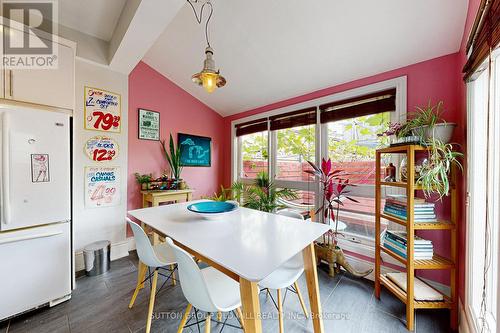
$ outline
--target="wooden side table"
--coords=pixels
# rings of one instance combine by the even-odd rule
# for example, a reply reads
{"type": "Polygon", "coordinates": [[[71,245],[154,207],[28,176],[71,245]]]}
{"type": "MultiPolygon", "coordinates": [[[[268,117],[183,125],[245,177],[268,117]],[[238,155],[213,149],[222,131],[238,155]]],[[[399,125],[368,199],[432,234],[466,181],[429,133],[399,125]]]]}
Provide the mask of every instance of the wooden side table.
{"type": "Polygon", "coordinates": [[[192,189],[186,189],[184,190],[147,190],[141,191],[143,198],[143,208],[146,208],[150,206],[158,206],[162,203],[169,202],[186,202],[192,200],[192,193],[195,191],[192,189]]]}

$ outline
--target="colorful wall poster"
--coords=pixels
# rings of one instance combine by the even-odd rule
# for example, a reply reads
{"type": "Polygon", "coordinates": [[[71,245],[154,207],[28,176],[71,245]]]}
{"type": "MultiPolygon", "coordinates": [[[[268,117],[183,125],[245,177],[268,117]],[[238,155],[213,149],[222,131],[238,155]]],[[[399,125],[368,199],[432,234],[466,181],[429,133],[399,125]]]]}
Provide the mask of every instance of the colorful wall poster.
{"type": "Polygon", "coordinates": [[[110,161],[114,159],[118,156],[119,151],[119,147],[117,142],[113,139],[109,137],[105,136],[96,136],[89,139],[84,146],[84,150],[87,156],[92,160],[97,162],[101,162],[110,161]]]}
{"type": "Polygon", "coordinates": [[[50,181],[49,158],[49,154],[31,154],[31,172],[32,182],[37,183],[46,182],[50,181]]]}
{"type": "Polygon", "coordinates": [[[180,158],[182,166],[188,166],[209,167],[211,164],[211,138],[181,133],[178,133],[178,147],[180,147],[181,156],[180,158]]]}
{"type": "Polygon", "coordinates": [[[90,87],[85,87],[84,99],[85,99],[84,113],[85,119],[85,129],[118,133],[121,131],[121,95],[104,90],[90,87]]]}
{"type": "Polygon", "coordinates": [[[118,167],[90,167],[85,167],[85,208],[94,208],[116,206],[120,204],[120,173],[118,167]]]}
{"type": "Polygon", "coordinates": [[[142,109],[138,109],[138,138],[146,140],[160,140],[160,113],[158,112],[142,109]]]}

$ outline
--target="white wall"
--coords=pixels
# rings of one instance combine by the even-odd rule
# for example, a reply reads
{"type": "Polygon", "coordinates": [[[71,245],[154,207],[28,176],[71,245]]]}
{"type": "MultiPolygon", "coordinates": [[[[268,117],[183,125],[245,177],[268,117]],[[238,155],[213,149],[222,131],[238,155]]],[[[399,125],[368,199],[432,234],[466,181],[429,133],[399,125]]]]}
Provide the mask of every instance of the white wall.
{"type": "Polygon", "coordinates": [[[126,228],[125,219],[127,203],[127,163],[128,141],[128,76],[111,70],[106,67],[87,62],[77,57],[75,75],[75,99],[73,147],[73,221],[74,247],[76,253],[75,270],[80,270],[84,268],[83,263],[82,249],[88,244],[100,240],[108,240],[112,242],[111,256],[112,260],[128,255],[128,245],[126,237],[126,228]],[[121,109],[122,125],[121,133],[106,133],[84,129],[84,86],[89,86],[110,91],[121,95],[121,109]],[[120,166],[121,190],[121,201],[118,206],[86,209],[84,205],[84,167],[94,165],[120,166]],[[117,141],[120,149],[117,158],[109,162],[95,162],[89,159],[84,152],[84,145],[88,139],[94,136],[103,134],[108,135],[117,141]]]}

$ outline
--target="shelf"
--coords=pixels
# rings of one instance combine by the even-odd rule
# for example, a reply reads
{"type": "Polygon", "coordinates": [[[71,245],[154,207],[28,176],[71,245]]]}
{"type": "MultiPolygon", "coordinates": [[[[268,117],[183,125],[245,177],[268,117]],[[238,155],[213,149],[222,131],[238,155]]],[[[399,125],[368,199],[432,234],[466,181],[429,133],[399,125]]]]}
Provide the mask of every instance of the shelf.
{"type": "MultiPolygon", "coordinates": [[[[414,230],[450,230],[455,229],[455,224],[448,221],[443,220],[439,220],[436,222],[414,222],[414,230]]],[[[380,217],[389,221],[405,226],[407,225],[407,221],[388,214],[380,213],[380,217]]]]}
{"type": "MultiPolygon", "coordinates": [[[[419,269],[423,270],[432,269],[450,269],[455,267],[452,261],[448,259],[437,254],[433,254],[433,259],[414,259],[414,269],[419,269]]],[[[381,245],[381,250],[400,262],[406,266],[407,262],[406,258],[402,257],[391,250],[381,245]]]]}
{"type": "MultiPolygon", "coordinates": [[[[436,308],[452,308],[453,304],[448,296],[443,294],[445,300],[441,301],[413,301],[415,309],[436,308]]],[[[380,282],[393,294],[404,303],[407,304],[407,293],[390,280],[386,276],[380,275],[380,282]]]]}
{"type": "Polygon", "coordinates": [[[406,153],[409,146],[412,146],[415,151],[421,151],[430,150],[428,149],[430,148],[419,145],[399,145],[401,146],[385,147],[387,148],[378,149],[378,152],[383,153],[406,153]]]}

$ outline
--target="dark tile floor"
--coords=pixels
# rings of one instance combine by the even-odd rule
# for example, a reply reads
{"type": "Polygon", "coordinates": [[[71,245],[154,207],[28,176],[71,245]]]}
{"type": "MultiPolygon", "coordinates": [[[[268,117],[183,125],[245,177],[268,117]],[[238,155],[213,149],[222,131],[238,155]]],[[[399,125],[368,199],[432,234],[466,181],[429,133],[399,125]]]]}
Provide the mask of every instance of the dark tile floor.
{"type": "MultiPolygon", "coordinates": [[[[9,321],[0,323],[0,333],[33,332],[39,333],[70,332],[133,332],[144,332],[149,294],[147,288],[140,292],[133,310],[127,307],[136,282],[137,257],[133,254],[128,257],[112,262],[111,270],[100,277],[83,277],[79,278],[71,300],[52,308],[40,309],[9,321]]],[[[326,272],[320,269],[319,274],[320,294],[324,312],[328,317],[324,322],[326,332],[407,332],[404,325],[405,311],[403,304],[384,290],[380,301],[373,296],[373,282],[350,278],[347,274],[329,278],[326,272]]],[[[152,325],[152,332],[176,332],[182,314],[186,305],[180,286],[172,287],[169,282],[158,295],[155,307],[155,319],[152,325]]],[[[294,294],[288,293],[285,300],[285,332],[313,332],[311,321],[303,318],[299,302],[294,294]]],[[[446,309],[437,311],[418,311],[416,317],[416,332],[448,332],[448,315],[446,309]]],[[[264,333],[278,332],[276,311],[270,298],[263,293],[260,297],[262,312],[268,318],[262,321],[264,333]]],[[[303,278],[300,283],[303,294],[308,304],[305,284],[303,278]]],[[[226,326],[225,333],[242,331],[226,326]]],[[[197,327],[186,328],[184,332],[198,332],[197,327]]],[[[220,331],[221,325],[214,325],[212,332],[220,331]]],[[[237,320],[230,316],[228,323],[237,324],[237,320]]]]}

